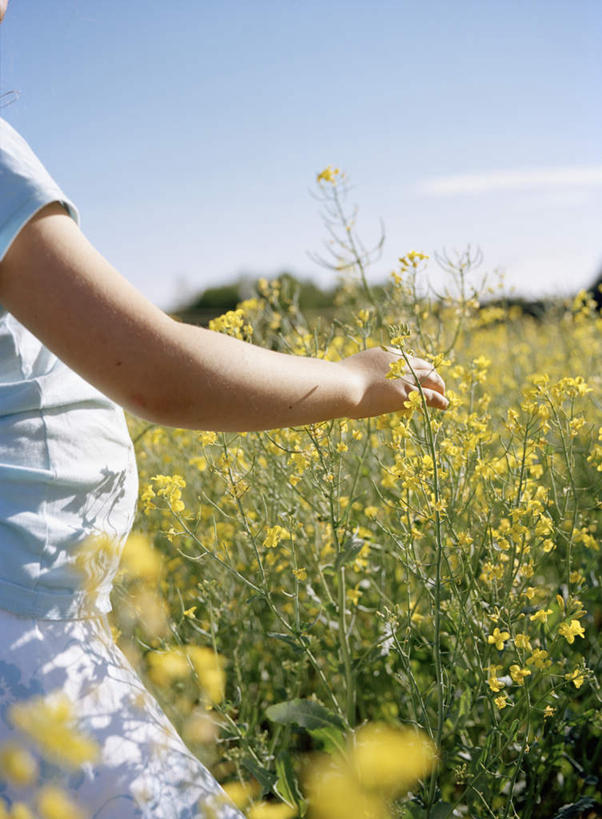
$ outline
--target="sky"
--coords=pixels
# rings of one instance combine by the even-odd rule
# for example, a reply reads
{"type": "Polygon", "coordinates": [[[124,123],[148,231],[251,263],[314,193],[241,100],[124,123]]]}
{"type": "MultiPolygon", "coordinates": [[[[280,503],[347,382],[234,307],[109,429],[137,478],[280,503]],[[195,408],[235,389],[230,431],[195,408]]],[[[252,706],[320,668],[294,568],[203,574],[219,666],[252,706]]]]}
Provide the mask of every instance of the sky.
{"type": "MultiPolygon", "coordinates": [[[[569,294],[591,283],[602,267],[602,3],[598,0],[349,0],[60,0],[11,0],[0,34],[0,93],[6,94],[1,114],[25,137],[61,187],[80,209],[82,229],[100,252],[149,299],[166,310],[182,304],[205,288],[231,282],[243,274],[271,277],[285,269],[329,287],[337,277],[311,259],[327,237],[315,196],[316,174],[329,164],[345,170],[351,187],[349,205],[358,205],[358,232],[367,246],[379,238],[381,221],[387,235],[382,255],[368,273],[372,281],[383,281],[409,249],[453,255],[469,246],[483,252],[480,274],[504,273],[506,289],[529,296],[569,294]]],[[[433,263],[429,276],[437,287],[445,276],[433,263]]]]}

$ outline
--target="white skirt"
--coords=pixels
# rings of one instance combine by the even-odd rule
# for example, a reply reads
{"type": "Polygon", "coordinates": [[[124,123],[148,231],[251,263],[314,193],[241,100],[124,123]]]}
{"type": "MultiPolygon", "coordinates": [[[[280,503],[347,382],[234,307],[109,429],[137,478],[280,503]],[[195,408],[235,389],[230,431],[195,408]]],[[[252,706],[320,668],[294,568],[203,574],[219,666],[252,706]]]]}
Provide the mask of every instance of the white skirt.
{"type": "Polygon", "coordinates": [[[106,616],[77,620],[40,620],[21,617],[0,609],[0,746],[8,741],[17,742],[31,750],[38,762],[40,775],[35,783],[21,788],[0,778],[0,796],[10,805],[17,801],[35,802],[35,795],[41,785],[52,783],[62,787],[89,817],[96,819],[214,819],[243,819],[243,814],[223,802],[226,794],[205,766],[188,749],[156,701],[149,693],[121,650],[114,643],[106,616]],[[11,705],[40,695],[44,696],[62,690],[72,702],[78,730],[94,739],[100,749],[100,759],[93,764],[88,762],[70,771],[43,758],[10,721],[8,712],[11,705]]]}

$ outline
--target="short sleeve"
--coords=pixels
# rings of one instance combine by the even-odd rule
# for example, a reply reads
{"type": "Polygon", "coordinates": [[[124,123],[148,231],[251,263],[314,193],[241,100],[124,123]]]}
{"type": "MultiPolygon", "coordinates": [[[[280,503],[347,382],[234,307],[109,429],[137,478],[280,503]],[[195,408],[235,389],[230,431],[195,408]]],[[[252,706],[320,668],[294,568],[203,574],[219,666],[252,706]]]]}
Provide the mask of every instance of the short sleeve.
{"type": "Polygon", "coordinates": [[[24,225],[43,207],[52,202],[60,202],[67,210],[76,223],[79,224],[79,212],[54,181],[26,142],[4,119],[0,118],[0,260],[1,262],[10,246],[24,225]]]}

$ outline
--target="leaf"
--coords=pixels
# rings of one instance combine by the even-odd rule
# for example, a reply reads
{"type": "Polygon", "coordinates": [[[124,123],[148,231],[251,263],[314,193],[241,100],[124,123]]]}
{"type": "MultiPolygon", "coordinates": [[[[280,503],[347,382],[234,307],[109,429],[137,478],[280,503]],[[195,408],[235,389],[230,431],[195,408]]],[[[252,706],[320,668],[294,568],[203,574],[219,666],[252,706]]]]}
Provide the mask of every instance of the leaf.
{"type": "Polygon", "coordinates": [[[430,819],[448,819],[453,816],[453,806],[451,803],[443,802],[439,802],[434,805],[429,815],[430,819]]]}
{"type": "Polygon", "coordinates": [[[345,725],[341,718],[331,712],[324,706],[316,701],[299,698],[274,704],[266,708],[266,714],[271,721],[283,724],[296,724],[310,731],[321,729],[334,728],[344,731],[345,725]]]}
{"type": "Polygon", "coordinates": [[[303,801],[303,797],[300,791],[297,779],[294,771],[290,754],[286,751],[281,751],[276,760],[276,771],[278,776],[278,780],[273,788],[279,796],[288,804],[292,807],[298,807],[303,801]]]}
{"type": "Polygon", "coordinates": [[[472,698],[470,689],[466,688],[463,692],[460,697],[459,703],[458,714],[459,720],[470,712],[472,698]]]}
{"type": "Polygon", "coordinates": [[[310,735],[315,739],[320,741],[323,745],[323,749],[326,753],[335,754],[345,749],[345,737],[343,732],[333,726],[332,727],[309,730],[310,735]]]}
{"type": "Polygon", "coordinates": [[[361,550],[364,544],[364,540],[356,537],[352,537],[351,543],[345,550],[338,553],[334,563],[334,569],[336,570],[340,569],[342,565],[348,565],[353,562],[361,550]]]}
{"type": "Polygon", "coordinates": [[[554,815],[553,819],[580,819],[586,811],[595,811],[594,817],[602,815],[601,806],[591,797],[583,797],[576,802],[563,805],[558,812],[554,815]]]}
{"type": "Polygon", "coordinates": [[[267,632],[267,636],[275,638],[280,640],[286,643],[298,654],[303,653],[303,649],[293,638],[288,635],[283,633],[271,632],[267,632]]]}
{"type": "Polygon", "coordinates": [[[245,757],[241,763],[255,778],[260,784],[262,788],[262,795],[271,791],[276,783],[278,777],[273,773],[259,764],[253,759],[250,757],[245,757]]]}

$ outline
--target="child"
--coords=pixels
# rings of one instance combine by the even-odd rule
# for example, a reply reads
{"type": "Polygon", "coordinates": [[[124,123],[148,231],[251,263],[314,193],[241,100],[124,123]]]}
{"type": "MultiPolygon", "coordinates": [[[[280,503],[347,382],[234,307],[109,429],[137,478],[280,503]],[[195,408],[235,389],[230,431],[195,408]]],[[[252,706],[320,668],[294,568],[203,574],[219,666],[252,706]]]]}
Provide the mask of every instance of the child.
{"type": "MultiPolygon", "coordinates": [[[[74,564],[77,548],[90,535],[105,533],[122,545],[133,522],[138,476],[122,408],[158,424],[206,430],[241,431],[303,425],[337,417],[367,417],[401,409],[414,385],[410,381],[384,379],[395,354],[376,347],[336,362],[277,353],[207,330],[176,322],[146,300],[90,245],[78,227],[78,210],[54,182],[23,139],[0,118],[0,634],[0,744],[19,737],[7,714],[13,704],[61,689],[72,702],[78,727],[96,741],[101,752],[96,762],[85,762],[71,772],[40,758],[38,787],[47,781],[59,782],[90,815],[106,818],[152,817],[164,819],[211,815],[202,808],[224,792],[206,769],[187,748],[110,637],[107,619],[111,582],[118,564],[94,567],[101,573],[94,591],[87,590],[74,564]]],[[[412,363],[430,407],[447,408],[443,381],[427,362],[415,358],[412,363]]],[[[0,780],[0,795],[11,804],[29,793],[0,780]]],[[[242,815],[224,804],[214,814],[225,819],[242,815]]],[[[0,0],[0,22],[7,2],[0,0]]]]}

